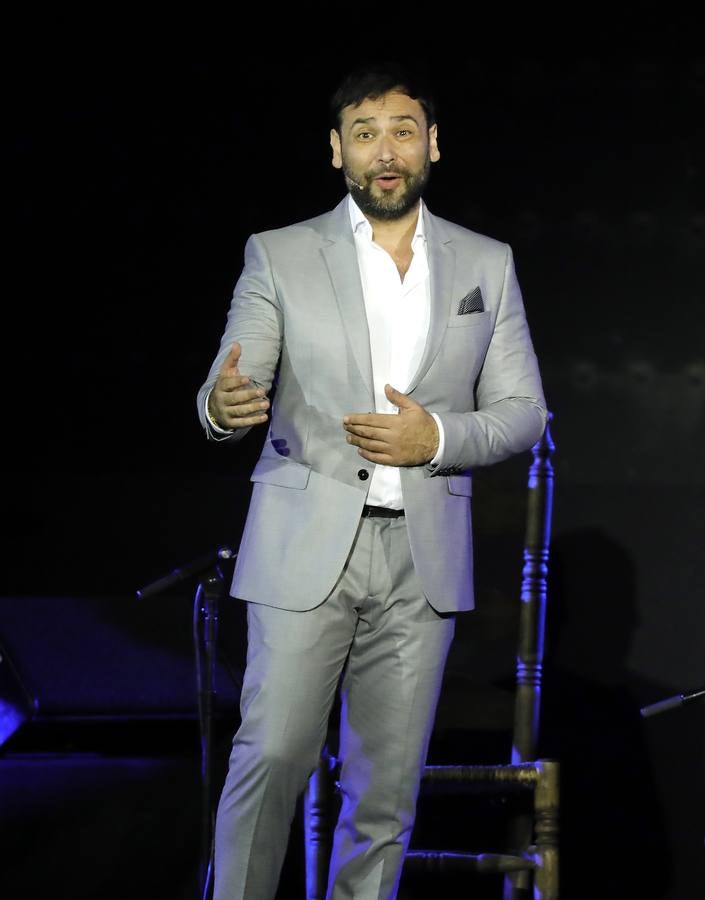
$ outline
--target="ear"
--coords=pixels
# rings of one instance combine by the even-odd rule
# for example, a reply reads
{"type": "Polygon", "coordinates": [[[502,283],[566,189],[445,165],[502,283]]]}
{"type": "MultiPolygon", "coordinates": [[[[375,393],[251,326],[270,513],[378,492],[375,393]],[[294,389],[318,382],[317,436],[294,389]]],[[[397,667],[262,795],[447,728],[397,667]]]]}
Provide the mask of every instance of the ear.
{"type": "Polygon", "coordinates": [[[337,169],[342,169],[342,157],[340,135],[336,129],[331,129],[330,134],[330,145],[332,149],[332,166],[337,169]]]}
{"type": "Polygon", "coordinates": [[[429,157],[432,162],[437,162],[440,158],[440,153],[437,141],[437,124],[435,124],[429,128],[429,157]]]}

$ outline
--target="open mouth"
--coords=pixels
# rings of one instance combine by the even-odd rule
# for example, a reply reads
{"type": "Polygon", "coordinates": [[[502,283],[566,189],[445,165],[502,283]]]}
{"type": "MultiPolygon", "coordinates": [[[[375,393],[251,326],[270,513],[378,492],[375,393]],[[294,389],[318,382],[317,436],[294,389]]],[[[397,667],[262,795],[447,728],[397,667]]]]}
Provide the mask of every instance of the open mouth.
{"type": "Polygon", "coordinates": [[[374,178],[375,182],[383,188],[393,188],[402,182],[402,176],[397,173],[385,173],[374,178]]]}

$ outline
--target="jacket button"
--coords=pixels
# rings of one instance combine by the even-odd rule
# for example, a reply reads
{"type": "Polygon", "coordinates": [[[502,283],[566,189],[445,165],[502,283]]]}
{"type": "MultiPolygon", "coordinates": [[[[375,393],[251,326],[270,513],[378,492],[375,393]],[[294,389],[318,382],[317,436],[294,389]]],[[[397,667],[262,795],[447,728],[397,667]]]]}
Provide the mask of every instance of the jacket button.
{"type": "Polygon", "coordinates": [[[367,480],[369,476],[369,471],[363,468],[358,471],[357,475],[360,480],[363,481],[367,480]]]}

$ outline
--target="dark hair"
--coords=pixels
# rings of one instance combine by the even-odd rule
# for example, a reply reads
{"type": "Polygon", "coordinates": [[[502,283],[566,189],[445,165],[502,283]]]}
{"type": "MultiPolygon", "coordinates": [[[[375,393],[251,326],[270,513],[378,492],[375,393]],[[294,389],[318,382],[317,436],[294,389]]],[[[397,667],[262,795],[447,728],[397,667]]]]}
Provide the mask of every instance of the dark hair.
{"type": "Polygon", "coordinates": [[[391,91],[396,90],[418,101],[424,110],[428,127],[432,126],[436,120],[434,97],[421,72],[412,72],[399,63],[390,61],[382,61],[361,64],[345,76],[330,99],[330,109],[331,127],[339,131],[341,122],[343,109],[347,106],[357,106],[366,99],[376,99],[391,91]]]}

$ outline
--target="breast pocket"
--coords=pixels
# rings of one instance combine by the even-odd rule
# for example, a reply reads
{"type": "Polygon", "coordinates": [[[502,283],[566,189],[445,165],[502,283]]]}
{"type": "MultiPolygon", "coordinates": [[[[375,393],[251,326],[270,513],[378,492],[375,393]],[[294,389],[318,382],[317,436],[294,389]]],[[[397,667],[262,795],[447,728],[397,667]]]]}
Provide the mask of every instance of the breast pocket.
{"type": "Polygon", "coordinates": [[[491,317],[491,311],[487,310],[483,312],[469,313],[462,315],[454,315],[449,318],[448,323],[448,328],[489,328],[491,317]]]}
{"type": "Polygon", "coordinates": [[[491,313],[487,312],[452,316],[449,320],[436,359],[437,366],[434,375],[457,387],[474,383],[483,362],[492,337],[492,322],[491,313]]]}

